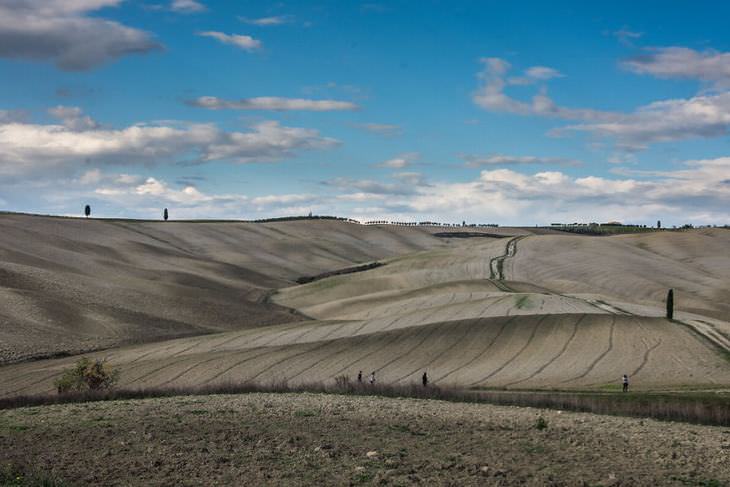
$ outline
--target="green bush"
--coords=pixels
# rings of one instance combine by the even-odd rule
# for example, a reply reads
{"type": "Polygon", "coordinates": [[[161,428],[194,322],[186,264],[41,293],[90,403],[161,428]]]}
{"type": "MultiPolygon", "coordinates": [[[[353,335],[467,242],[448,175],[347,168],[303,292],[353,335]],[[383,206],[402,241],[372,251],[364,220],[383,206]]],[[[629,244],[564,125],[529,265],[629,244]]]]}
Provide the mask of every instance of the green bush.
{"type": "Polygon", "coordinates": [[[63,375],[54,382],[59,394],[71,392],[80,392],[86,390],[94,391],[112,388],[117,383],[119,375],[119,371],[110,367],[106,361],[98,359],[92,361],[85,357],[78,360],[73,368],[68,369],[64,371],[63,375]]]}
{"type": "Polygon", "coordinates": [[[535,428],[539,430],[543,430],[547,428],[548,427],[548,423],[546,419],[541,416],[539,416],[536,421],[535,424],[535,428]]]}

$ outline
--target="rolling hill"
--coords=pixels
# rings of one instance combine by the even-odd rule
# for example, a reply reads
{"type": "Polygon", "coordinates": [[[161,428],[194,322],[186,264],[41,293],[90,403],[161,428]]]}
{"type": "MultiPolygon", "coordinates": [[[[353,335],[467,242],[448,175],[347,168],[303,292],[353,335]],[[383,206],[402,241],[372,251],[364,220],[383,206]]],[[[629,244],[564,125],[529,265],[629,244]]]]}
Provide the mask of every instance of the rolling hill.
{"type": "MultiPolygon", "coordinates": [[[[246,302],[270,313],[268,323],[220,322],[215,315],[207,316],[205,334],[144,344],[123,346],[90,355],[107,359],[121,370],[121,385],[131,387],[187,386],[232,381],[285,381],[292,383],[334,380],[339,375],[376,372],[377,380],[389,383],[416,382],[426,370],[434,383],[462,387],[593,389],[613,388],[622,374],[629,374],[635,387],[646,389],[683,388],[727,388],[730,384],[730,327],[722,298],[728,289],[728,231],[721,229],[604,237],[540,234],[523,229],[499,229],[510,238],[473,238],[435,237],[436,230],[425,227],[362,226],[339,222],[283,222],[275,224],[213,224],[179,223],[177,230],[160,223],[126,223],[125,231],[141,230],[180,248],[194,249],[209,260],[177,256],[163,258],[162,276],[168,276],[173,262],[180,262],[187,273],[221,262],[253,270],[257,275],[233,282],[250,296],[274,294],[269,298],[246,302]],[[298,286],[295,276],[311,275],[375,259],[384,265],[366,271],[330,276],[298,286]],[[678,311],[673,322],[663,318],[663,295],[669,285],[675,287],[678,311]]],[[[70,357],[0,366],[0,396],[53,391],[53,379],[76,359],[70,357]]],[[[206,278],[219,284],[205,290],[211,300],[226,294],[227,277],[211,271],[206,278]]],[[[154,259],[125,250],[124,259],[154,259]]],[[[127,249],[137,246],[136,237],[118,246],[127,249]]],[[[151,289],[163,289],[155,279],[146,280],[151,289]]]]}

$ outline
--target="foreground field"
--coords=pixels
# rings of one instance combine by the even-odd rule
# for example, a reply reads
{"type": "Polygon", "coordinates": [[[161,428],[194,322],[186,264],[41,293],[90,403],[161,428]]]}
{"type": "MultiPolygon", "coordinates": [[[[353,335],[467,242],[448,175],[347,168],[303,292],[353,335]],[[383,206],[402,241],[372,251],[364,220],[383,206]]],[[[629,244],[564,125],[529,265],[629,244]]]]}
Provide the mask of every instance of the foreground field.
{"type": "Polygon", "coordinates": [[[479,485],[722,485],[730,481],[730,437],[726,428],[699,426],[525,408],[461,404],[425,400],[302,394],[250,394],[235,396],[204,396],[68,405],[0,411],[0,464],[13,465],[15,472],[31,473],[28,464],[38,473],[81,485],[245,485],[340,485],[379,482],[396,485],[417,483],[479,485]],[[540,416],[545,420],[543,429],[537,428],[540,416]]]}

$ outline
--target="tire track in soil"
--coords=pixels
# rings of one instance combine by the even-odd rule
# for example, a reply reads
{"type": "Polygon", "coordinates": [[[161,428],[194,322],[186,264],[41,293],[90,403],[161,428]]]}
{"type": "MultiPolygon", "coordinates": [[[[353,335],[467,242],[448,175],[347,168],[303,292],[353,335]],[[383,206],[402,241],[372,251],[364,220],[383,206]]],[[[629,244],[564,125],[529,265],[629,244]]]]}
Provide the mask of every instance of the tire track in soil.
{"type": "Polygon", "coordinates": [[[538,330],[547,317],[549,315],[544,315],[539,319],[538,319],[532,330],[531,334],[528,339],[524,345],[520,350],[504,363],[499,367],[486,376],[481,379],[471,383],[466,386],[469,387],[473,387],[487,380],[506,368],[507,366],[515,360],[527,349],[534,339],[538,330]]]}
{"type": "MultiPolygon", "coordinates": [[[[173,366],[177,365],[190,359],[190,356],[187,356],[173,362],[165,365],[153,370],[148,373],[136,378],[128,384],[133,383],[141,379],[147,378],[148,376],[152,374],[173,366]]],[[[270,340],[261,345],[254,347],[250,347],[248,350],[250,351],[265,347],[270,343],[281,336],[281,334],[286,333],[291,330],[288,329],[282,332],[281,332],[276,335],[270,340]]],[[[220,351],[214,348],[210,350],[211,353],[215,353],[220,351]]],[[[130,370],[133,370],[145,364],[139,364],[130,370]]],[[[224,343],[219,344],[215,346],[218,347],[224,343]]],[[[124,372],[129,372],[129,369],[124,372]]],[[[260,356],[265,354],[261,354],[260,356]]]]}
{"type": "MultiPolygon", "coordinates": [[[[254,355],[246,358],[237,362],[221,371],[201,383],[203,384],[208,384],[220,377],[231,370],[250,361],[265,355],[273,352],[269,348],[259,353],[254,355]]],[[[251,350],[257,350],[256,348],[251,350]]]]}
{"type": "Polygon", "coordinates": [[[387,362],[383,365],[375,369],[376,372],[379,372],[399,360],[409,355],[421,346],[437,331],[438,327],[433,325],[430,330],[423,336],[420,341],[409,349],[404,353],[393,359],[387,362]]]}
{"type": "Polygon", "coordinates": [[[328,377],[333,378],[340,374],[354,364],[367,358],[387,347],[401,338],[402,335],[405,335],[409,328],[396,329],[396,330],[392,332],[393,336],[381,347],[370,351],[361,356],[342,367],[333,374],[328,377]]]}
{"type": "Polygon", "coordinates": [[[508,325],[516,318],[513,316],[505,320],[497,333],[482,351],[471,359],[465,363],[453,369],[447,373],[437,378],[432,379],[434,382],[443,380],[453,374],[471,365],[487,353],[487,352],[494,344],[502,334],[508,325]]]}
{"type": "Polygon", "coordinates": [[[577,334],[579,324],[586,318],[587,314],[582,314],[579,318],[573,325],[573,330],[570,337],[568,338],[559,352],[534,372],[526,378],[505,384],[502,386],[507,387],[512,386],[529,380],[537,376],[562,356],[567,350],[567,349],[574,340],[577,334]]]}
{"type": "Polygon", "coordinates": [[[437,354],[431,361],[420,367],[416,368],[404,375],[390,382],[396,383],[421,370],[426,369],[447,353],[453,349],[464,340],[471,330],[473,332],[473,328],[465,325],[465,331],[450,345],[437,354]]]}
{"type": "Polygon", "coordinates": [[[205,365],[213,361],[218,360],[222,357],[219,356],[215,356],[206,360],[200,361],[185,369],[170,379],[157,385],[157,387],[163,387],[173,382],[186,374],[192,370],[200,366],[205,365]]]}
{"type": "Polygon", "coordinates": [[[561,384],[570,382],[576,380],[581,379],[588,375],[595,367],[606,355],[612,351],[613,347],[613,343],[615,328],[616,319],[615,315],[611,315],[612,317],[609,336],[609,343],[607,349],[598,356],[594,360],[583,373],[579,375],[572,378],[561,381],[561,384]]]}
{"type": "Polygon", "coordinates": [[[634,370],[631,376],[637,375],[644,367],[648,363],[650,356],[651,352],[661,345],[662,341],[661,339],[656,339],[658,340],[655,344],[650,347],[647,347],[644,354],[641,364],[634,370]]]}
{"type": "Polygon", "coordinates": [[[330,345],[330,341],[325,341],[311,348],[293,355],[289,355],[271,364],[248,379],[250,381],[252,381],[281,364],[285,362],[318,350],[327,346],[330,345]]]}
{"type": "Polygon", "coordinates": [[[346,343],[345,347],[318,360],[309,366],[301,370],[294,375],[287,378],[287,380],[292,380],[307,372],[323,362],[329,360],[333,357],[351,351],[353,347],[357,347],[361,343],[368,339],[368,335],[361,335],[353,340],[354,343],[346,343]]]}

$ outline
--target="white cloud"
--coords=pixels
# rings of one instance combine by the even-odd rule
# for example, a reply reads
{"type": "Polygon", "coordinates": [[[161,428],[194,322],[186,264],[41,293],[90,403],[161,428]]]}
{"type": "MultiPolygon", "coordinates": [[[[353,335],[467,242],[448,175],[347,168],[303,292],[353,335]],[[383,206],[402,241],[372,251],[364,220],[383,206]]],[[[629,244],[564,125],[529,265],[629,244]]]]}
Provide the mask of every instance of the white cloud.
{"type": "MultiPolygon", "coordinates": [[[[311,210],[319,214],[331,214],[366,219],[492,222],[503,224],[545,224],[553,222],[582,222],[620,220],[629,223],[653,223],[658,219],[670,223],[730,223],[730,157],[714,159],[686,161],[679,169],[671,171],[627,171],[619,177],[604,177],[589,175],[574,177],[559,171],[542,171],[523,173],[504,168],[481,171],[477,178],[463,182],[426,182],[419,173],[396,173],[392,181],[380,181],[339,178],[322,183],[323,191],[255,195],[228,193],[213,193],[189,184],[173,185],[158,177],[149,175],[104,173],[100,168],[86,170],[76,179],[48,179],[30,194],[26,185],[22,191],[0,178],[3,197],[14,209],[25,199],[36,205],[43,201],[42,212],[75,213],[80,201],[90,201],[97,215],[107,214],[131,217],[157,217],[163,207],[169,207],[174,218],[258,218],[274,216],[306,214],[311,210]]],[[[41,184],[37,179],[32,184],[41,184]]]]}
{"type": "Polygon", "coordinates": [[[172,11],[184,13],[190,13],[201,12],[206,10],[205,6],[199,2],[195,0],[173,0],[170,5],[170,8],[172,11]]]}
{"type": "Polygon", "coordinates": [[[393,124],[371,123],[363,123],[359,124],[354,124],[355,127],[362,129],[368,132],[388,137],[396,136],[402,134],[402,128],[398,125],[393,124]]]}
{"type": "MultiPolygon", "coordinates": [[[[500,58],[485,58],[481,60],[485,67],[479,75],[483,85],[473,94],[473,101],[479,106],[490,111],[577,121],[582,123],[554,129],[549,134],[558,136],[577,131],[588,132],[596,136],[614,138],[621,149],[633,151],[645,149],[651,143],[672,141],[698,137],[705,138],[727,135],[730,125],[730,92],[689,98],[658,101],[642,106],[630,113],[609,112],[583,108],[568,108],[556,104],[543,90],[534,95],[529,102],[518,100],[507,95],[504,90],[509,84],[505,77],[510,68],[510,64],[500,58]]],[[[660,71],[659,64],[645,63],[641,69],[674,76],[694,74],[718,82],[722,79],[724,58],[704,56],[713,69],[703,69],[704,64],[699,60],[694,66],[691,62],[684,71],[666,64],[660,71]]]]}
{"type": "Polygon", "coordinates": [[[659,78],[694,79],[713,83],[719,87],[730,87],[730,52],[720,52],[710,49],[699,51],[684,47],[645,48],[645,54],[623,61],[622,66],[631,71],[640,74],[648,74],[659,78]]]}
{"type": "Polygon", "coordinates": [[[549,67],[539,66],[535,66],[527,69],[525,74],[529,77],[539,80],[546,80],[554,78],[563,76],[560,72],[554,69],[549,67]]]}
{"type": "Polygon", "coordinates": [[[466,154],[460,157],[466,161],[466,167],[472,167],[506,165],[550,165],[573,166],[580,166],[582,163],[578,160],[566,158],[527,156],[515,156],[500,154],[495,154],[487,156],[482,156],[466,154]]]}
{"type": "Polygon", "coordinates": [[[730,185],[727,181],[730,173],[730,157],[711,160],[689,161],[682,170],[663,172],[654,180],[614,179],[592,176],[574,178],[556,171],[522,174],[506,169],[483,171],[478,180],[468,183],[435,184],[418,192],[405,203],[411,210],[423,215],[450,215],[453,222],[463,215],[475,221],[493,220],[502,222],[543,223],[555,221],[602,221],[617,220],[629,222],[651,221],[656,218],[690,221],[697,223],[722,223],[730,221],[730,185]]]}
{"type": "Polygon", "coordinates": [[[59,105],[48,110],[49,114],[61,121],[65,127],[75,131],[88,130],[98,128],[98,123],[89,116],[83,114],[82,110],[78,107],[71,107],[59,105]]]}
{"type": "Polygon", "coordinates": [[[266,121],[255,124],[246,132],[224,131],[211,124],[165,124],[151,125],[139,124],[120,129],[101,128],[94,123],[88,123],[79,110],[67,107],[58,107],[53,111],[64,121],[64,125],[50,124],[46,125],[15,122],[0,124],[0,175],[20,177],[47,171],[73,171],[87,161],[105,164],[122,164],[158,163],[180,158],[202,162],[225,160],[240,163],[276,161],[294,155],[299,151],[329,148],[337,144],[336,140],[320,136],[316,130],[283,126],[274,121],[266,121]]]}
{"type": "Polygon", "coordinates": [[[573,125],[552,131],[556,135],[561,135],[569,131],[583,131],[604,137],[614,137],[622,148],[632,150],[640,150],[646,148],[649,143],[679,140],[697,137],[716,137],[728,134],[730,127],[730,91],[716,95],[698,96],[688,99],[679,99],[660,101],[641,107],[634,112],[610,121],[573,125]]]}
{"type": "Polygon", "coordinates": [[[359,180],[343,177],[339,177],[327,181],[323,181],[322,185],[331,187],[350,192],[378,195],[402,195],[413,194],[415,190],[414,186],[410,184],[401,182],[393,183],[387,183],[371,180],[359,180]]]}
{"type": "Polygon", "coordinates": [[[385,161],[375,165],[378,167],[393,169],[402,169],[411,165],[420,155],[416,152],[412,152],[408,153],[404,153],[400,154],[393,158],[385,161]]]}
{"type": "Polygon", "coordinates": [[[561,75],[554,69],[540,66],[529,68],[526,72],[527,77],[506,79],[505,76],[512,66],[502,58],[481,58],[484,69],[478,76],[482,84],[472,95],[473,102],[483,108],[490,111],[512,113],[522,115],[531,115],[573,120],[612,120],[620,116],[619,114],[581,108],[576,109],[559,106],[545,94],[544,90],[533,96],[530,102],[521,101],[507,95],[504,90],[509,84],[531,84],[535,81],[544,81],[561,75]]]}
{"type": "Polygon", "coordinates": [[[149,33],[123,25],[119,23],[88,14],[106,7],[116,7],[122,0],[11,0],[0,2],[0,58],[23,59],[54,62],[60,69],[74,71],[85,70],[129,54],[142,53],[161,48],[149,33]]]}
{"type": "Polygon", "coordinates": [[[637,40],[643,36],[643,33],[629,30],[626,26],[620,29],[620,30],[610,33],[620,41],[623,45],[631,46],[633,40],[637,40]]]}
{"type": "Polygon", "coordinates": [[[212,31],[198,32],[199,37],[200,36],[213,38],[225,44],[229,44],[250,52],[260,49],[262,46],[262,42],[248,35],[232,34],[226,34],[221,32],[212,31]]]}
{"type": "Polygon", "coordinates": [[[243,22],[251,25],[264,26],[269,26],[280,25],[292,22],[292,17],[284,15],[278,16],[273,16],[258,18],[253,18],[239,17],[239,20],[243,22]]]}
{"type": "Polygon", "coordinates": [[[258,97],[243,99],[232,101],[210,96],[204,96],[187,102],[189,105],[212,110],[228,109],[245,110],[263,110],[286,111],[291,110],[324,111],[353,110],[358,109],[358,105],[350,102],[326,99],[324,100],[317,100],[293,98],[273,97],[258,97]]]}

